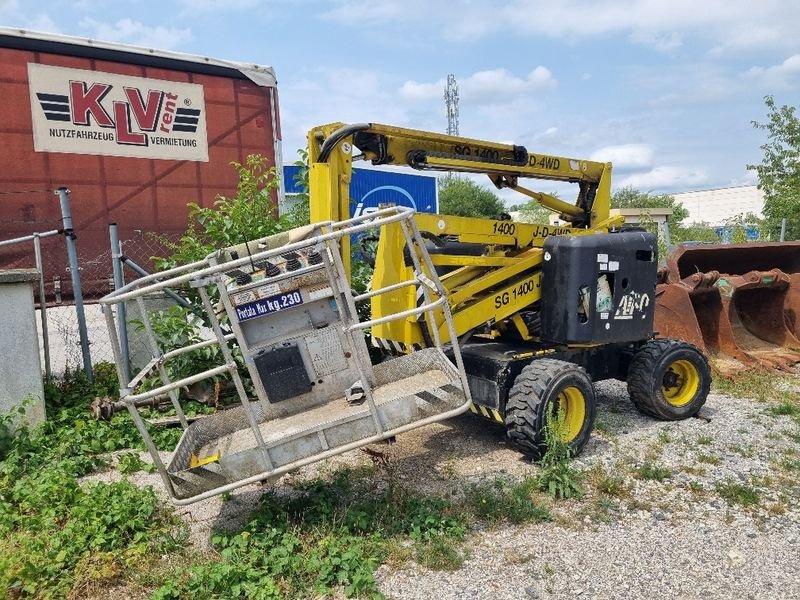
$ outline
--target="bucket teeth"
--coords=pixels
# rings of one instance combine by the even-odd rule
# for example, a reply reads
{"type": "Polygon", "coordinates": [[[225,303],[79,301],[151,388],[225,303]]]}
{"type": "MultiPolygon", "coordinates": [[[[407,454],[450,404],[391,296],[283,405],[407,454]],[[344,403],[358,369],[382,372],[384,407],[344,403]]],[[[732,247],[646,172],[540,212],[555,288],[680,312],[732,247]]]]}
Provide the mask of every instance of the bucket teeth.
{"type": "Polygon", "coordinates": [[[683,339],[722,361],[734,359],[743,365],[782,370],[792,370],[800,361],[800,241],[774,244],[753,244],[721,246],[679,247],[668,259],[667,267],[660,270],[656,294],[655,330],[659,336],[683,339]]]}

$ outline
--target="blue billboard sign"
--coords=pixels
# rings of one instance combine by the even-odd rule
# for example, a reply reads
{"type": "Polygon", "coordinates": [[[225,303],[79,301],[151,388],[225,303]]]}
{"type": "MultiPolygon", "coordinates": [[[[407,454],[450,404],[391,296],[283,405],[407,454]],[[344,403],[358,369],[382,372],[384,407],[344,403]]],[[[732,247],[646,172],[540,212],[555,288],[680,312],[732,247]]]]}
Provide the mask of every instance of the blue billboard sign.
{"type": "MultiPolygon", "coordinates": [[[[404,206],[412,208],[419,212],[438,213],[437,179],[432,176],[398,173],[373,169],[364,169],[354,168],[350,186],[350,216],[353,217],[371,213],[382,207],[393,206],[404,206]]],[[[300,168],[292,165],[283,167],[285,194],[300,193],[305,190],[299,188],[294,178],[300,168]]]]}

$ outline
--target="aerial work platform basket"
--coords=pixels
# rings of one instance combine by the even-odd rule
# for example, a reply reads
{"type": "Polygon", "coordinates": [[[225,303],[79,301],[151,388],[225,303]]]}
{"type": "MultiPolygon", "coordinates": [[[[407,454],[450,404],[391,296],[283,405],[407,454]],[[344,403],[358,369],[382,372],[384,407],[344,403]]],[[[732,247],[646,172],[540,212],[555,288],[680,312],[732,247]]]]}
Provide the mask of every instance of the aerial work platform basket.
{"type": "Polygon", "coordinates": [[[203,260],[140,279],[102,298],[121,385],[121,398],[130,412],[170,496],[176,504],[187,504],[248,484],[280,476],[290,470],[465,412],[472,402],[448,302],[409,208],[393,208],[344,221],[315,224],[221,250],[203,260]],[[411,279],[357,295],[351,291],[340,251],[340,241],[346,236],[384,227],[400,227],[409,251],[411,279]],[[145,306],[145,297],[157,291],[190,289],[199,300],[201,319],[212,335],[206,340],[168,349],[156,335],[145,306]],[[430,324],[431,345],[410,354],[372,365],[363,332],[375,324],[398,319],[419,319],[430,324]],[[137,302],[153,358],[138,374],[127,380],[120,350],[115,305],[137,302]],[[231,379],[241,404],[188,423],[180,389],[220,375],[231,379]],[[140,409],[143,401],[168,395],[184,431],[167,464],[161,459],[140,409]],[[403,287],[422,298],[417,308],[359,322],[357,304],[403,287]],[[169,378],[168,361],[211,346],[220,347],[221,364],[177,379],[169,378]],[[439,338],[435,317],[446,320],[450,341],[445,349],[439,338]]]}

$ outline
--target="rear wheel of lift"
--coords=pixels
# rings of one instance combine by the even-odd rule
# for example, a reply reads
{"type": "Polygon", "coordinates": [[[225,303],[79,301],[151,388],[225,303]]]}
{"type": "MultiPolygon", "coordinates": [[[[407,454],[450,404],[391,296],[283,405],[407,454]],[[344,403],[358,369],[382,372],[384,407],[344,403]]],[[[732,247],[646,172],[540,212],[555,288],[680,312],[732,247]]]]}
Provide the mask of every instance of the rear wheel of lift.
{"type": "Polygon", "coordinates": [[[704,404],[710,389],[711,374],[707,359],[700,350],[687,342],[668,339],[656,339],[647,343],[635,354],[628,371],[627,384],[630,397],[637,409],[641,412],[662,420],[679,420],[691,417],[697,414],[704,404]]]}
{"type": "Polygon", "coordinates": [[[535,360],[525,367],[517,377],[510,391],[506,408],[505,422],[510,443],[517,450],[535,459],[541,458],[546,450],[546,429],[550,418],[558,418],[561,438],[568,443],[574,455],[580,452],[590,437],[595,416],[595,397],[591,379],[583,368],[572,363],[547,358],[535,360]]]}

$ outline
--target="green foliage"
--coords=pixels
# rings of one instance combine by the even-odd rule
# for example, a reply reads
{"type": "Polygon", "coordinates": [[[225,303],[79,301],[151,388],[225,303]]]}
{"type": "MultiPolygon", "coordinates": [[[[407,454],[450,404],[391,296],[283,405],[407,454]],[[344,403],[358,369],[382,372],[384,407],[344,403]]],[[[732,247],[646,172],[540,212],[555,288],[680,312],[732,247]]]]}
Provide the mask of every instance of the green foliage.
{"type": "Polygon", "coordinates": [[[298,159],[293,164],[299,168],[298,171],[294,176],[294,181],[297,187],[303,190],[299,193],[294,195],[292,206],[288,216],[290,221],[297,226],[304,225],[310,223],[309,173],[308,158],[308,149],[297,149],[298,159]]]}
{"type": "Polygon", "coordinates": [[[713,228],[705,222],[686,225],[681,225],[673,235],[671,229],[671,239],[674,244],[685,242],[699,242],[718,243],[721,241],[719,236],[713,228]]]}
{"type": "MultiPolygon", "coordinates": [[[[708,225],[703,223],[687,225],[682,224],[689,214],[687,209],[671,195],[667,194],[656,195],[646,192],[642,192],[631,187],[625,187],[618,190],[611,197],[611,208],[671,208],[673,212],[667,218],[672,244],[691,241],[713,242],[717,243],[721,240],[714,230],[708,225]]],[[[657,226],[654,220],[645,211],[640,225],[653,233],[657,233],[657,226]]],[[[665,256],[665,248],[660,247],[660,255],[665,256]]]]}
{"type": "Polygon", "coordinates": [[[763,212],[766,223],[766,230],[772,240],[779,239],[782,217],[787,219],[786,240],[800,240],[800,122],[794,106],[777,106],[773,96],[769,95],[764,98],[767,109],[767,120],[764,122],[752,121],[755,128],[766,132],[767,142],[760,146],[763,156],[760,165],[747,165],[748,170],[756,171],[760,188],[765,196],[763,212]]]}
{"type": "Polygon", "coordinates": [[[373,572],[398,544],[391,543],[400,537],[412,539],[414,555],[419,562],[429,567],[448,568],[459,565],[462,559],[458,547],[467,530],[465,515],[444,499],[413,494],[390,482],[383,488],[377,486],[371,470],[345,469],[334,474],[332,481],[314,480],[300,486],[299,494],[287,497],[268,492],[244,529],[233,532],[219,532],[212,538],[219,555],[212,563],[197,566],[172,578],[155,593],[154,598],[164,600],[190,597],[229,598],[293,598],[330,595],[340,587],[346,596],[380,597],[373,572]]]}
{"type": "Polygon", "coordinates": [[[622,497],[628,494],[629,490],[627,485],[623,476],[609,475],[605,475],[595,482],[595,488],[604,495],[614,497],[622,497]]]}
{"type": "Polygon", "coordinates": [[[540,503],[536,501],[535,494],[539,489],[539,481],[533,477],[526,477],[520,481],[512,482],[502,479],[473,485],[467,490],[466,498],[473,511],[483,519],[491,523],[505,520],[511,523],[536,522],[548,521],[552,519],[550,512],[540,503]]]}
{"type": "Polygon", "coordinates": [[[716,485],[716,490],[720,497],[730,505],[736,504],[745,507],[757,505],[760,501],[760,495],[758,491],[752,487],[732,481],[728,481],[716,485]]]}
{"type": "Polygon", "coordinates": [[[472,217],[490,218],[495,219],[502,213],[506,212],[503,202],[490,190],[481,186],[470,179],[450,175],[439,179],[439,212],[443,214],[472,217]]]}
{"type": "Polygon", "coordinates": [[[730,217],[725,220],[725,224],[730,230],[730,238],[728,241],[733,244],[738,244],[745,243],[749,241],[746,234],[747,229],[752,228],[756,228],[761,231],[765,228],[766,224],[764,220],[751,213],[741,214],[730,217]]]}
{"type": "MultiPolygon", "coordinates": [[[[174,305],[165,310],[155,311],[147,313],[161,353],[204,341],[201,331],[202,321],[189,309],[182,306],[174,305]]],[[[172,382],[224,364],[224,358],[219,345],[215,344],[170,358],[163,364],[172,382]]],[[[145,380],[143,389],[150,389],[163,385],[160,377],[155,373],[145,380]]],[[[242,366],[242,375],[246,378],[246,371],[241,360],[241,354],[237,346],[234,352],[234,356],[242,366]]],[[[205,383],[230,379],[226,373],[208,379],[205,383]]],[[[145,328],[141,321],[131,320],[139,332],[145,328]]]]}
{"type": "Polygon", "coordinates": [[[162,238],[161,242],[172,252],[168,257],[154,257],[157,269],[161,270],[202,259],[215,250],[290,229],[298,225],[289,217],[276,218],[276,210],[271,195],[278,184],[277,168],[267,168],[267,159],[260,155],[249,155],[243,164],[232,161],[231,165],[238,173],[238,182],[235,196],[229,197],[218,195],[211,207],[202,207],[195,203],[189,203],[189,222],[186,230],[177,243],[162,238]]]}
{"type": "MultiPolygon", "coordinates": [[[[540,223],[549,224],[550,215],[557,214],[546,208],[535,200],[532,199],[524,204],[510,207],[508,211],[516,211],[520,213],[516,220],[526,223],[540,223]]],[[[557,194],[550,194],[556,196],[557,198],[557,194]]]]}
{"type": "Polygon", "coordinates": [[[154,465],[144,462],[140,457],[138,453],[132,452],[126,452],[118,456],[117,470],[121,473],[125,475],[141,471],[151,473],[155,472],[156,469],[154,465]]]}
{"type": "MultiPolygon", "coordinates": [[[[127,482],[78,484],[78,478],[106,464],[100,453],[139,446],[140,438],[127,414],[115,416],[111,423],[96,421],[88,415],[89,401],[116,385],[105,379],[109,370],[101,366],[94,372],[101,375],[90,385],[81,372],[70,373],[63,381],[49,381],[47,389],[48,421],[31,430],[21,426],[7,445],[0,469],[0,593],[12,597],[58,598],[77,594],[77,590],[119,577],[141,566],[148,559],[180,548],[184,538],[183,530],[173,512],[161,505],[152,489],[141,489],[127,482]]],[[[132,460],[121,458],[131,468],[132,460]]]]}
{"type": "Polygon", "coordinates": [[[649,461],[646,461],[636,469],[635,473],[638,478],[645,480],[662,481],[672,476],[672,472],[669,468],[661,466],[649,461]]]}
{"type": "Polygon", "coordinates": [[[537,480],[538,488],[553,497],[559,499],[566,499],[582,496],[585,492],[581,484],[583,475],[572,466],[571,461],[573,451],[569,444],[564,440],[563,429],[563,419],[560,414],[553,412],[547,422],[545,430],[545,441],[547,449],[540,463],[542,471],[537,480]]]}
{"type": "Polygon", "coordinates": [[[671,208],[673,212],[667,219],[671,233],[677,231],[678,229],[689,214],[688,210],[683,207],[683,205],[675,200],[674,196],[666,194],[656,195],[650,193],[637,190],[629,186],[618,190],[612,195],[611,202],[611,208],[671,208]]]}

